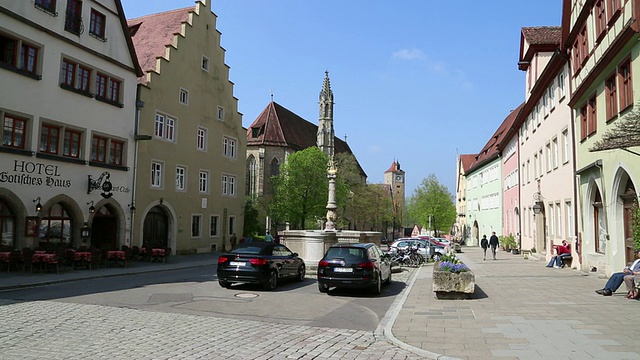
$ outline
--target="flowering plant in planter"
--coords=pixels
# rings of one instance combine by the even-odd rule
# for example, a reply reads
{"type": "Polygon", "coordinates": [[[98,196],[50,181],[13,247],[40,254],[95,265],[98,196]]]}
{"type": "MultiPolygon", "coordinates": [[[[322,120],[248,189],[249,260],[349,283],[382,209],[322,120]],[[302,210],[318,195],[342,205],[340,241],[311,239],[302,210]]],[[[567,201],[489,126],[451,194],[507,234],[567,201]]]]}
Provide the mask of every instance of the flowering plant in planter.
{"type": "Polygon", "coordinates": [[[469,268],[458,260],[458,262],[444,261],[440,261],[439,266],[440,270],[443,271],[454,273],[458,273],[465,272],[469,271],[469,268]]]}

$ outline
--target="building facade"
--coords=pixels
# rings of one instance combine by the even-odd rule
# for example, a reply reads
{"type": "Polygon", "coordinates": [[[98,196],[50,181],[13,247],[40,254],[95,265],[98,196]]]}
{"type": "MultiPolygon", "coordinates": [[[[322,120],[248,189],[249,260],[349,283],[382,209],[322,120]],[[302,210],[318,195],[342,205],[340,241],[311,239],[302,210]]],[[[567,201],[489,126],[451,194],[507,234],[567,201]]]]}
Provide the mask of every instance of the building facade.
{"type": "Polygon", "coordinates": [[[133,244],[139,246],[168,247],[180,253],[222,251],[229,243],[229,237],[236,232],[238,237],[243,233],[245,176],[244,157],[246,149],[245,130],[242,126],[242,116],[237,110],[237,100],[233,95],[233,83],[229,81],[229,68],[224,61],[225,50],[220,46],[221,35],[216,29],[216,16],[211,10],[211,1],[196,1],[195,6],[128,20],[134,44],[144,73],[138,80],[137,155],[135,189],[133,244]]]}
{"type": "Polygon", "coordinates": [[[610,274],[619,271],[634,258],[633,221],[638,199],[635,183],[640,180],[640,148],[637,143],[618,146],[601,142],[604,136],[625,120],[637,107],[640,67],[638,56],[640,52],[640,25],[637,20],[640,16],[640,1],[596,1],[584,2],[564,0],[562,25],[564,42],[567,53],[571,60],[570,77],[571,98],[569,102],[575,134],[576,170],[578,188],[577,200],[580,205],[577,240],[582,244],[582,260],[584,268],[610,274]]]}
{"type": "Polygon", "coordinates": [[[3,245],[16,248],[31,247],[63,247],[92,246],[104,249],[130,244],[131,216],[127,206],[132,202],[134,155],[134,125],[136,94],[136,79],[141,73],[129,35],[120,1],[67,0],[63,1],[22,1],[0,0],[0,78],[4,91],[0,97],[0,113],[3,123],[0,154],[0,230],[3,245]]]}

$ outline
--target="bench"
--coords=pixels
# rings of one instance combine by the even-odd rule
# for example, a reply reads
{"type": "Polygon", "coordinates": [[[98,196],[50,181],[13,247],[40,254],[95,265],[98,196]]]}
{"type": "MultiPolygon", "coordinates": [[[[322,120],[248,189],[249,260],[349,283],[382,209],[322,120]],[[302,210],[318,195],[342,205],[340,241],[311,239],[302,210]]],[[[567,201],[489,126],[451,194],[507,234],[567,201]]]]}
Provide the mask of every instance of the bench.
{"type": "Polygon", "coordinates": [[[572,256],[570,255],[568,256],[562,257],[562,267],[566,267],[564,266],[571,268],[572,260],[572,256]]]}

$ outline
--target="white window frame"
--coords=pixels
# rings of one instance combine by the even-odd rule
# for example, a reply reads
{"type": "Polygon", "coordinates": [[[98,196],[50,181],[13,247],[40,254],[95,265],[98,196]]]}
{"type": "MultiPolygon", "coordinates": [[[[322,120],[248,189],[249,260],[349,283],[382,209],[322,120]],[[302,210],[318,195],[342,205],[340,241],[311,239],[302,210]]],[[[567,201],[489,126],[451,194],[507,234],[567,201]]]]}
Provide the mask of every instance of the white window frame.
{"type": "Polygon", "coordinates": [[[550,215],[549,218],[549,225],[548,227],[549,231],[549,235],[552,239],[553,238],[555,233],[555,209],[554,204],[550,203],[548,206],[550,215]]]}
{"type": "Polygon", "coordinates": [[[198,127],[197,132],[197,142],[196,146],[197,150],[202,151],[206,151],[207,143],[207,129],[203,127],[198,127]]]}
{"type": "Polygon", "coordinates": [[[222,177],[222,195],[225,196],[235,196],[236,194],[236,177],[232,175],[228,174],[223,174],[222,177]]]}
{"type": "Polygon", "coordinates": [[[199,192],[202,193],[208,193],[209,191],[209,171],[204,170],[200,170],[199,173],[199,180],[198,178],[199,184],[199,192]]]}
{"type": "Polygon", "coordinates": [[[176,120],[175,118],[162,113],[156,112],[155,116],[154,125],[154,137],[158,138],[173,142],[175,141],[175,124],[176,120]]]}
{"type": "Polygon", "coordinates": [[[151,187],[156,188],[162,188],[163,180],[162,182],[163,176],[163,163],[158,161],[152,161],[151,164],[151,172],[150,177],[151,187]]]}
{"type": "Polygon", "coordinates": [[[571,240],[573,236],[573,216],[572,205],[571,201],[565,201],[565,213],[566,223],[565,230],[566,228],[567,239],[571,240]]]}
{"type": "Polygon", "coordinates": [[[547,168],[547,172],[551,172],[552,170],[552,164],[553,166],[552,158],[551,143],[547,143],[546,146],[546,150],[547,168]]]}
{"type": "Polygon", "coordinates": [[[183,88],[180,88],[179,91],[179,103],[185,105],[189,105],[189,91],[183,88]]]}
{"type": "Polygon", "coordinates": [[[552,139],[553,164],[553,168],[555,169],[558,168],[559,164],[559,152],[557,136],[552,139]]]}
{"type": "Polygon", "coordinates": [[[565,84],[565,76],[564,71],[558,74],[558,89],[559,87],[560,102],[566,95],[565,84]]]}
{"type": "Polygon", "coordinates": [[[562,143],[563,149],[562,160],[563,164],[567,164],[569,160],[570,146],[568,134],[568,129],[564,129],[562,133],[562,139],[563,145],[562,143]]]}
{"type": "Polygon", "coordinates": [[[217,119],[220,121],[224,121],[224,108],[222,106],[218,105],[217,108],[217,119]]]}
{"type": "Polygon", "coordinates": [[[562,217],[561,206],[559,202],[557,202],[555,207],[556,213],[556,233],[557,237],[562,237],[563,232],[562,231],[562,217]]]}
{"type": "Polygon", "coordinates": [[[191,238],[201,238],[202,236],[202,215],[200,214],[192,214],[191,219],[191,228],[190,230],[191,234],[191,238]],[[196,218],[198,223],[196,225],[196,218]],[[197,232],[198,233],[194,234],[194,229],[196,233],[197,232]],[[197,225],[197,228],[193,226],[197,225]]]}
{"type": "Polygon", "coordinates": [[[549,100],[550,110],[553,110],[555,107],[555,90],[556,86],[555,83],[554,83],[549,86],[548,91],[549,100]]]}
{"type": "Polygon", "coordinates": [[[176,191],[186,191],[186,182],[187,168],[184,166],[179,165],[177,166],[176,167],[176,191]]]}
{"type": "Polygon", "coordinates": [[[237,140],[233,138],[225,136],[223,138],[223,155],[226,157],[232,158],[236,158],[237,150],[237,140]]]}

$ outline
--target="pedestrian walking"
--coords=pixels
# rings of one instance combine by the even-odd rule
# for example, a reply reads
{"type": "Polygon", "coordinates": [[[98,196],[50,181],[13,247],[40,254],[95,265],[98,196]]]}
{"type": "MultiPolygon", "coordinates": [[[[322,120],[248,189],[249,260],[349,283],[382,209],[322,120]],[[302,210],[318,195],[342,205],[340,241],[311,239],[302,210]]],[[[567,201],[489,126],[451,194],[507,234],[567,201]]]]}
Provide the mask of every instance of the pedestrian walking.
{"type": "Polygon", "coordinates": [[[496,232],[494,231],[491,236],[489,240],[489,244],[491,248],[493,259],[494,260],[496,260],[496,252],[499,241],[498,237],[496,236],[496,232]]]}
{"type": "Polygon", "coordinates": [[[480,244],[483,250],[483,260],[486,260],[486,256],[487,250],[489,246],[489,243],[486,237],[486,235],[483,235],[483,237],[481,240],[480,244]]]}
{"type": "Polygon", "coordinates": [[[232,250],[236,248],[237,244],[237,238],[235,233],[232,233],[231,237],[230,238],[230,245],[232,250]]]}
{"type": "Polygon", "coordinates": [[[267,231],[265,237],[265,242],[273,242],[273,240],[274,240],[272,235],[271,235],[269,231],[267,231]]]}

